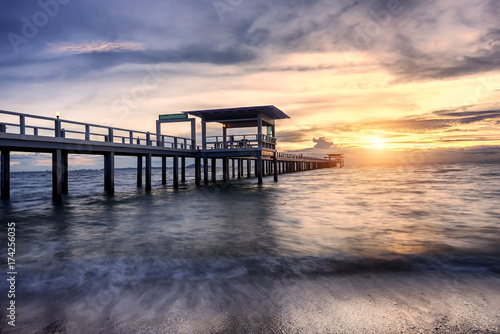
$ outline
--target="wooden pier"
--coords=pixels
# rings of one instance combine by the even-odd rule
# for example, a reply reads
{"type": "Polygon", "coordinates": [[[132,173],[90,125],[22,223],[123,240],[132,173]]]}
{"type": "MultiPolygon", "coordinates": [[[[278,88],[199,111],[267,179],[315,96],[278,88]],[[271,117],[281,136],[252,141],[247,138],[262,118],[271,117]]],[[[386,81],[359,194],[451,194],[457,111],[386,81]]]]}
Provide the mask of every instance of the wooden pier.
{"type": "Polygon", "coordinates": [[[344,154],[329,154],[324,158],[328,160],[331,165],[331,167],[338,167],[343,168],[344,166],[344,154]]]}
{"type": "Polygon", "coordinates": [[[52,154],[52,197],[55,202],[62,202],[62,195],[68,193],[68,154],[83,154],[102,155],[104,159],[104,189],[109,194],[114,194],[114,166],[115,156],[133,156],[137,158],[137,187],[144,187],[146,191],[151,191],[152,157],[161,157],[162,185],[167,183],[167,159],[171,159],[173,167],[173,188],[179,188],[179,182],[186,182],[186,158],[192,158],[195,162],[195,184],[217,182],[217,165],[222,166],[224,182],[232,178],[257,177],[259,184],[263,182],[263,176],[273,175],[277,183],[279,174],[331,167],[343,167],[343,156],[340,164],[330,157],[325,159],[278,152],[275,125],[276,120],[290,117],[274,106],[238,108],[192,111],[168,115],[161,115],[156,123],[156,132],[152,133],[60,119],[60,117],[53,118],[0,110],[1,190],[1,198],[5,200],[10,199],[10,152],[39,152],[52,154]],[[192,135],[188,138],[171,136],[162,133],[161,124],[173,122],[190,122],[192,135]],[[207,136],[207,123],[217,123],[221,125],[221,136],[207,136]],[[190,116],[201,118],[201,146],[197,146],[196,119],[190,116]],[[241,128],[253,128],[255,133],[249,134],[241,134],[241,128]],[[143,180],[143,168],[145,172],[145,180],[143,180]]]}

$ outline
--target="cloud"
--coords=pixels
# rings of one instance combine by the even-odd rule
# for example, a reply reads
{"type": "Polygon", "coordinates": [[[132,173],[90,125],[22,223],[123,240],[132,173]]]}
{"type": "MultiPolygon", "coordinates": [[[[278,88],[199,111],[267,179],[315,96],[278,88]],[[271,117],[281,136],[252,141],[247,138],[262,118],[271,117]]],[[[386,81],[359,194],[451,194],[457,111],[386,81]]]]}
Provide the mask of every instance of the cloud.
{"type": "Polygon", "coordinates": [[[377,52],[385,52],[384,56],[380,58],[383,64],[388,71],[396,76],[398,81],[417,81],[433,79],[447,79],[481,73],[485,73],[497,70],[500,64],[500,25],[495,15],[500,11],[497,0],[482,1],[430,2],[424,1],[418,6],[412,9],[412,20],[403,28],[385,35],[386,46],[380,45],[377,52]],[[447,34],[451,30],[455,31],[453,36],[447,34]]]}
{"type": "MultiPolygon", "coordinates": [[[[423,80],[427,78],[446,78],[496,70],[500,64],[499,24],[495,13],[500,12],[498,0],[442,2],[400,0],[355,1],[347,0],[333,2],[325,0],[278,0],[271,3],[261,0],[234,5],[221,23],[212,3],[200,0],[164,2],[149,0],[139,4],[133,1],[110,1],[106,3],[90,0],[84,3],[72,2],[59,8],[58,12],[22,49],[14,58],[8,56],[12,50],[6,38],[0,45],[0,66],[8,67],[39,63],[41,67],[48,60],[44,50],[49,45],[49,53],[68,56],[57,60],[61,68],[77,74],[90,68],[100,69],[131,63],[176,63],[181,62],[227,64],[253,64],[251,71],[301,71],[335,69],[338,65],[336,60],[321,65],[268,67],[266,63],[267,56],[309,52],[368,53],[373,64],[379,64],[402,81],[423,80]],[[362,39],[368,40],[369,47],[362,47],[356,42],[362,39]],[[389,12],[392,3],[400,3],[396,10],[389,12]],[[457,30],[457,34],[450,36],[449,31],[457,30]],[[91,57],[73,58],[83,54],[91,57]]],[[[36,3],[28,4],[13,2],[0,15],[0,35],[11,33],[22,34],[23,17],[29,18],[43,9],[36,3]]]]}
{"type": "Polygon", "coordinates": [[[487,121],[491,121],[500,120],[500,110],[495,109],[491,110],[468,111],[446,110],[440,110],[421,115],[408,116],[397,119],[389,120],[365,121],[350,125],[351,131],[357,131],[371,129],[380,129],[398,132],[412,132],[419,133],[430,132],[438,130],[446,130],[461,125],[472,124],[487,121]]]}
{"type": "Polygon", "coordinates": [[[317,139],[315,138],[314,137],[313,142],[316,143],[314,147],[316,149],[330,149],[334,147],[334,143],[332,142],[327,141],[325,137],[321,137],[317,139]]]}
{"type": "Polygon", "coordinates": [[[363,146],[378,135],[389,143],[409,143],[405,147],[422,143],[442,143],[446,145],[475,145],[479,142],[493,143],[497,139],[496,128],[500,123],[499,106],[449,107],[460,105],[465,95],[471,95],[467,101],[495,102],[500,87],[492,72],[500,69],[500,2],[496,0],[415,1],[401,0],[399,9],[390,11],[390,4],[399,3],[394,0],[327,0],[225,1],[232,6],[221,21],[212,1],[111,0],[107,1],[88,0],[84,2],[71,1],[66,4],[15,53],[6,36],[11,32],[22,36],[24,22],[43,10],[38,1],[10,1],[0,12],[0,97],[4,109],[48,115],[60,109],[71,119],[101,123],[118,120],[123,127],[150,129],[157,114],[182,110],[250,104],[275,104],[291,114],[293,119],[280,122],[277,137],[284,148],[333,149],[328,140],[319,141],[323,136],[347,147],[363,146]],[[151,63],[155,65],[158,82],[141,100],[127,99],[143,85],[152,68],[151,63]],[[116,101],[133,104],[129,113],[117,113],[116,101]],[[319,140],[312,145],[311,138],[319,140]]]}
{"type": "Polygon", "coordinates": [[[121,42],[99,41],[91,41],[93,42],[79,43],[51,43],[50,48],[51,52],[58,53],[99,53],[116,52],[135,51],[144,50],[145,48],[144,44],[133,42],[121,42]]]}
{"type": "MultiPolygon", "coordinates": [[[[401,151],[375,150],[368,148],[353,148],[347,149],[345,148],[340,151],[336,151],[344,154],[346,166],[378,164],[391,164],[404,166],[408,166],[425,163],[442,163],[471,162],[493,162],[497,163],[500,159],[500,146],[486,145],[479,145],[477,146],[458,148],[420,149],[401,151]]],[[[318,157],[324,156],[320,154],[315,154],[314,150],[309,149],[290,151],[297,154],[314,155],[318,157]]]]}

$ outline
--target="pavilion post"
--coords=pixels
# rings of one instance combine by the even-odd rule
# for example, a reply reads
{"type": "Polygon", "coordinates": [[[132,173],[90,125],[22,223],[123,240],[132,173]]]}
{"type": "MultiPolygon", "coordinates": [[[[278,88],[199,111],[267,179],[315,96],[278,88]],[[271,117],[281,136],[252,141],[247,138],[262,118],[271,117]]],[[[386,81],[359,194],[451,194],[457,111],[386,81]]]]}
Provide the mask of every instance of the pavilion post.
{"type": "Polygon", "coordinates": [[[202,119],[202,150],[205,151],[206,151],[207,147],[207,137],[206,139],[207,134],[206,123],[204,119],[202,119]]]}
{"type": "Polygon", "coordinates": [[[260,151],[262,148],[262,140],[263,142],[262,133],[262,115],[260,112],[258,115],[257,123],[258,141],[258,147],[260,151]]]}
{"type": "Polygon", "coordinates": [[[228,148],[228,146],[226,142],[227,142],[227,126],[224,122],[223,127],[223,147],[224,149],[228,148]]]}

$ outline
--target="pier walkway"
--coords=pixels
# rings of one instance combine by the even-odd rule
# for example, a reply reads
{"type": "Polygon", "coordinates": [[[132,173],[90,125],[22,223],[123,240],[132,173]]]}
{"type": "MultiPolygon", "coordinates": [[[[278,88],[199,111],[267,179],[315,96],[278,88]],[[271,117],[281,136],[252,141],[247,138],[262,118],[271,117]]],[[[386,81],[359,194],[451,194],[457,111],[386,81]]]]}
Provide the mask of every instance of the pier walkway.
{"type": "Polygon", "coordinates": [[[264,175],[274,175],[274,180],[278,182],[278,174],[322,168],[343,167],[332,160],[278,152],[276,147],[275,120],[289,118],[285,113],[273,106],[264,106],[183,112],[179,114],[161,115],[156,122],[156,132],[153,133],[60,119],[59,115],[54,118],[0,110],[1,190],[1,198],[5,200],[10,198],[10,152],[39,152],[52,154],[52,199],[60,203],[63,194],[68,193],[68,154],[87,154],[104,156],[104,190],[110,194],[114,194],[114,164],[115,156],[137,156],[137,187],[143,187],[143,170],[145,170],[144,190],[151,191],[152,157],[160,157],[162,162],[162,185],[167,183],[167,159],[172,159],[173,172],[172,181],[174,188],[186,180],[186,158],[195,159],[195,184],[216,182],[218,160],[223,168],[223,181],[229,180],[231,171],[233,177],[256,177],[261,184],[264,175]],[[164,135],[161,130],[162,123],[189,122],[191,126],[191,134],[189,138],[164,135]],[[207,136],[207,123],[218,123],[222,125],[222,136],[207,136]],[[197,146],[196,120],[195,116],[201,119],[201,145],[197,146]],[[256,134],[241,134],[240,128],[255,128],[256,134]]]}

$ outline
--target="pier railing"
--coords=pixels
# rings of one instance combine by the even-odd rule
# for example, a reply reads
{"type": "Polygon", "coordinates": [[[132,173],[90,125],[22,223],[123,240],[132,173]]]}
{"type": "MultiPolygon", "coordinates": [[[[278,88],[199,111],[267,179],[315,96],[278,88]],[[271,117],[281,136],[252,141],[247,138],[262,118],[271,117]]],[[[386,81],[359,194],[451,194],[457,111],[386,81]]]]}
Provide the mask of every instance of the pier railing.
{"type": "Polygon", "coordinates": [[[319,162],[323,162],[328,161],[322,158],[315,157],[309,156],[305,156],[302,154],[294,154],[282,152],[277,152],[277,158],[287,159],[294,160],[314,160],[319,162]]]}
{"type": "Polygon", "coordinates": [[[154,146],[168,148],[192,150],[198,149],[193,146],[193,142],[191,138],[178,137],[165,135],[158,135],[155,133],[119,128],[81,122],[64,120],[59,118],[31,115],[8,111],[0,110],[0,133],[10,133],[24,135],[43,136],[57,138],[65,138],[121,144],[140,145],[154,146]]]}
{"type": "Polygon", "coordinates": [[[207,136],[207,149],[211,150],[212,149],[220,150],[227,149],[242,149],[261,148],[273,150],[276,148],[276,144],[277,140],[273,137],[265,135],[251,134],[246,134],[242,135],[230,135],[224,136],[207,136]]]}

